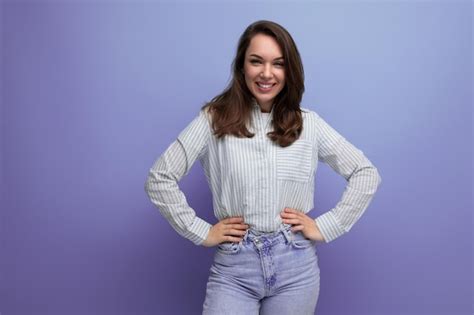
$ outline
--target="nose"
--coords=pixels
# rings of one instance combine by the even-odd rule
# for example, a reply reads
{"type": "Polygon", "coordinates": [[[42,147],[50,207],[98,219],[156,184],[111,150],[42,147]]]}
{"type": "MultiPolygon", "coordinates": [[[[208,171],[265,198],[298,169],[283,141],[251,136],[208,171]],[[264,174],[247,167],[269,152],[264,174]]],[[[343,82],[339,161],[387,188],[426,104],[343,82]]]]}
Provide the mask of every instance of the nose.
{"type": "Polygon", "coordinates": [[[265,80],[271,79],[272,75],[271,70],[271,65],[266,65],[264,68],[263,72],[260,74],[262,74],[262,78],[267,79],[265,80]]]}

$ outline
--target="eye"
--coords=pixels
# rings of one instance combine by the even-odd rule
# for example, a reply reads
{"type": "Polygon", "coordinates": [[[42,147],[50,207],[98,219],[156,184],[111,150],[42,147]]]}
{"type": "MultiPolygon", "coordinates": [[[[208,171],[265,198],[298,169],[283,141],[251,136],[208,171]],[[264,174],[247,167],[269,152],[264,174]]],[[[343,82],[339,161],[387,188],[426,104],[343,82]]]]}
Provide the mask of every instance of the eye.
{"type": "MultiPolygon", "coordinates": [[[[261,61],[256,59],[254,59],[249,62],[253,63],[261,63],[261,61]]],[[[279,62],[274,64],[280,67],[284,67],[284,63],[279,62]]]]}

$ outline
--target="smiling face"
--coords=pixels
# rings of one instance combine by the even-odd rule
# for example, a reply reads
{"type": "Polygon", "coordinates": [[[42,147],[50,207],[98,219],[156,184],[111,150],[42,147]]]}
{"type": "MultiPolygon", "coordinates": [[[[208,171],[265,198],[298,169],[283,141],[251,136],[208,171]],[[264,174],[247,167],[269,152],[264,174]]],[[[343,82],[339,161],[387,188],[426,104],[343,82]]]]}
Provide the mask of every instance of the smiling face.
{"type": "Polygon", "coordinates": [[[256,34],[251,40],[250,44],[245,53],[244,70],[245,81],[248,88],[256,99],[263,112],[270,112],[272,106],[275,98],[285,85],[285,71],[283,55],[279,46],[275,39],[270,36],[262,34],[256,34]]]}

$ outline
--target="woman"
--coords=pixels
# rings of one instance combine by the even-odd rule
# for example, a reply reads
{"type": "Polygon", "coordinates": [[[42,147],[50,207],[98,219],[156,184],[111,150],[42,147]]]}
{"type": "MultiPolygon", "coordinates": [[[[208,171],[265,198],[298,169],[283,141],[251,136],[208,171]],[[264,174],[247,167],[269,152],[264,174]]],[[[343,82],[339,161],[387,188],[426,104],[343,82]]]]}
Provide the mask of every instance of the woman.
{"type": "Polygon", "coordinates": [[[203,314],[314,314],[319,294],[320,273],[316,247],[317,241],[327,243],[349,231],[369,205],[381,181],[378,171],[362,152],[350,143],[315,112],[300,106],[304,88],[304,73],[300,56],[292,37],[282,26],[270,21],[257,21],[249,26],[241,36],[233,64],[233,78],[226,90],[201,108],[200,112],[156,161],[150,170],[145,187],[151,200],[179,234],[198,245],[217,246],[206,289],[206,295],[203,305],[203,314]],[[201,219],[187,203],[177,184],[198,158],[201,162],[213,196],[214,213],[219,222],[213,225],[201,219]],[[305,214],[313,208],[314,180],[318,161],[324,162],[346,179],[348,183],[341,200],[334,208],[314,219],[305,214]]]}

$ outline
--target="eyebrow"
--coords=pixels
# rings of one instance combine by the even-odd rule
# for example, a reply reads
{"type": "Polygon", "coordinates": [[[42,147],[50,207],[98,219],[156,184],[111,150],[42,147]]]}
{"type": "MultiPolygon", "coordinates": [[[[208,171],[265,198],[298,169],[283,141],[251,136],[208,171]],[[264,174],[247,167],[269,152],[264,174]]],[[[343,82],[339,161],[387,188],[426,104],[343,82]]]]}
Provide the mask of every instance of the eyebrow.
{"type": "MultiPolygon", "coordinates": [[[[249,56],[253,56],[258,58],[263,59],[262,57],[256,54],[252,54],[249,56]]],[[[273,60],[275,60],[284,59],[284,57],[282,56],[280,57],[278,57],[273,60]]]]}

